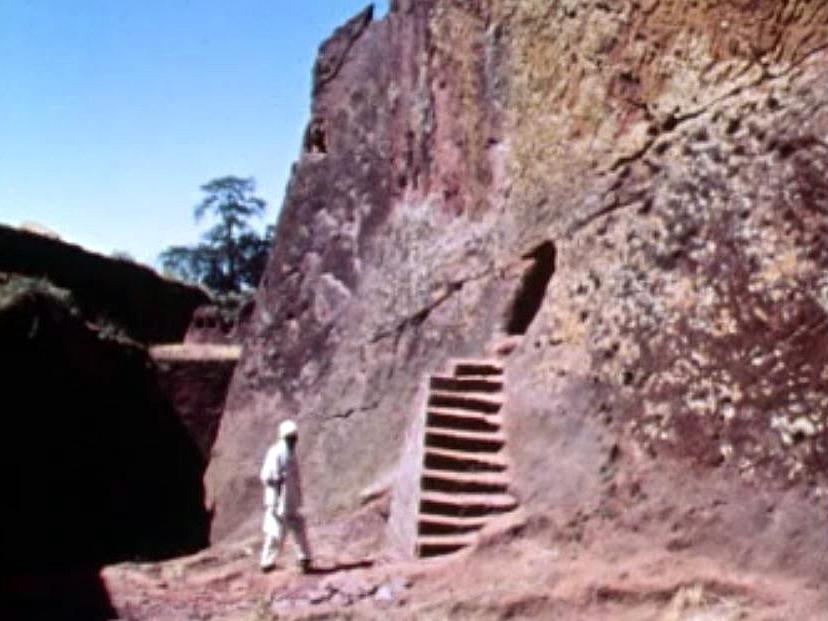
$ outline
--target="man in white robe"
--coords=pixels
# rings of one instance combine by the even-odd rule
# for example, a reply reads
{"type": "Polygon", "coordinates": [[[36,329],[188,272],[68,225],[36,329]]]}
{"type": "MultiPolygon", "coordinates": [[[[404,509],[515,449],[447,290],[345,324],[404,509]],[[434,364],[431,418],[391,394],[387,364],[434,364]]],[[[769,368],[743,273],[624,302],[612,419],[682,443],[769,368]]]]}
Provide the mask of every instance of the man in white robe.
{"type": "Polygon", "coordinates": [[[280,423],[278,441],[270,447],[266,455],[260,474],[260,478],[264,486],[264,506],[265,510],[263,525],[264,539],[260,563],[262,571],[268,571],[274,568],[276,557],[282,549],[287,530],[292,533],[298,562],[303,571],[308,571],[310,567],[310,553],[306,533],[304,518],[301,512],[301,490],[297,459],[296,458],[297,426],[291,419],[280,423]]]}

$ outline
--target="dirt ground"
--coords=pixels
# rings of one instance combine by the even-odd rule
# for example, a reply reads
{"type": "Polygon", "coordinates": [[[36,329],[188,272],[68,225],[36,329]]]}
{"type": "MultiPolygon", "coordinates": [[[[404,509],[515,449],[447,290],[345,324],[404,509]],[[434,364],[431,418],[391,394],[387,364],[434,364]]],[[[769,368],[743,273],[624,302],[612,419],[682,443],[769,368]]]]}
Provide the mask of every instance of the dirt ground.
{"type": "Polygon", "coordinates": [[[519,512],[489,531],[474,549],[438,560],[391,562],[368,558],[344,560],[317,556],[314,569],[306,575],[293,566],[288,545],[276,570],[265,575],[257,569],[258,540],[255,536],[239,543],[216,546],[190,557],[156,564],[122,564],[106,568],[101,575],[114,607],[123,619],[239,621],[282,619],[531,619],[633,621],[772,621],[803,620],[824,621],[828,610],[828,590],[821,582],[782,572],[751,573],[737,564],[707,558],[686,550],[672,550],[656,545],[651,546],[620,531],[606,532],[600,543],[574,540],[560,531],[556,534],[542,521],[528,519],[519,512]]]}

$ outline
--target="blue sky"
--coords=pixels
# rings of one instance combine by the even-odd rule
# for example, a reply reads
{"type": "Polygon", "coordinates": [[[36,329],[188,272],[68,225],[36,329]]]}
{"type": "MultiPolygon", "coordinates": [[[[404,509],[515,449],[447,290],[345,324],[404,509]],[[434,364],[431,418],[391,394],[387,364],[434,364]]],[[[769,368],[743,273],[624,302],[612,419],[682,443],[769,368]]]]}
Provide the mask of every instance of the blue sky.
{"type": "MultiPolygon", "coordinates": [[[[169,245],[195,242],[203,228],[194,224],[191,210],[201,197],[199,186],[214,177],[230,174],[256,177],[258,193],[270,206],[261,226],[275,221],[292,161],[296,159],[309,108],[310,74],[318,45],[342,22],[369,4],[369,0],[77,0],[0,0],[0,222],[13,225],[32,220],[53,230],[67,240],[106,254],[124,250],[142,262],[154,262],[159,252],[169,245]]],[[[377,18],[387,11],[387,0],[375,2],[377,18]]]]}

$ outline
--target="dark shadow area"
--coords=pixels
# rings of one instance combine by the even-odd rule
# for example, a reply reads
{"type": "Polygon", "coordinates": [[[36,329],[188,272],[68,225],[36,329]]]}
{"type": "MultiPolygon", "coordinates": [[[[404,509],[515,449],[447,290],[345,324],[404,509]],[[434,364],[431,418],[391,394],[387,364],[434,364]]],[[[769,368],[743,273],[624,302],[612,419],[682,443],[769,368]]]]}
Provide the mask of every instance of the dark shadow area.
{"type": "Polygon", "coordinates": [[[369,559],[370,560],[360,560],[344,563],[339,563],[327,566],[321,565],[312,565],[306,572],[307,574],[316,575],[325,575],[339,572],[370,568],[374,566],[374,561],[369,559]]]}
{"type": "Polygon", "coordinates": [[[510,335],[524,335],[540,308],[549,283],[555,270],[556,250],[553,242],[546,241],[525,255],[523,259],[533,259],[533,263],[524,276],[517,294],[508,312],[506,320],[506,332],[510,335]]]}
{"type": "Polygon", "coordinates": [[[313,118],[309,124],[306,130],[304,138],[304,148],[306,152],[324,154],[328,152],[324,120],[320,118],[313,118]]]}
{"type": "Polygon", "coordinates": [[[0,619],[17,621],[66,620],[101,621],[114,619],[119,616],[110,603],[108,595],[99,576],[99,568],[92,567],[70,571],[29,574],[3,575],[0,590],[0,619]]]}
{"type": "Polygon", "coordinates": [[[0,569],[4,606],[16,605],[20,610],[3,618],[95,619],[112,617],[106,593],[97,576],[103,564],[125,560],[154,560],[196,551],[207,544],[209,517],[203,506],[203,458],[158,387],[146,351],[130,342],[101,337],[84,323],[76,309],[36,289],[0,299],[0,377],[3,384],[3,446],[0,459],[4,493],[0,526],[3,560],[0,569]]]}

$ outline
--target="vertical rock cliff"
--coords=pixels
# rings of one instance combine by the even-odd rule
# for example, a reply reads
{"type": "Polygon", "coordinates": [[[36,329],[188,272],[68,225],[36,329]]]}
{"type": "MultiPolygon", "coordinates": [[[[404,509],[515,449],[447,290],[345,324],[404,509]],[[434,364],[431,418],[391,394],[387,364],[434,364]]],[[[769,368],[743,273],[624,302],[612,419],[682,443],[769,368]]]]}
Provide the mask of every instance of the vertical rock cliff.
{"type": "Polygon", "coordinates": [[[258,465],[282,418],[297,418],[308,512],[317,526],[355,511],[366,497],[393,496],[385,547],[406,550],[407,498],[420,465],[412,456],[423,405],[423,377],[458,357],[501,356],[506,370],[503,416],[513,467],[513,490],[525,511],[581,538],[612,529],[647,534],[660,544],[828,578],[817,552],[828,545],[823,520],[828,511],[828,142],[828,4],[779,0],[730,2],[546,0],[397,1],[379,23],[368,9],[337,30],[319,49],[305,146],[295,167],[205,480],[216,540],[255,527],[259,500],[258,465]]]}

